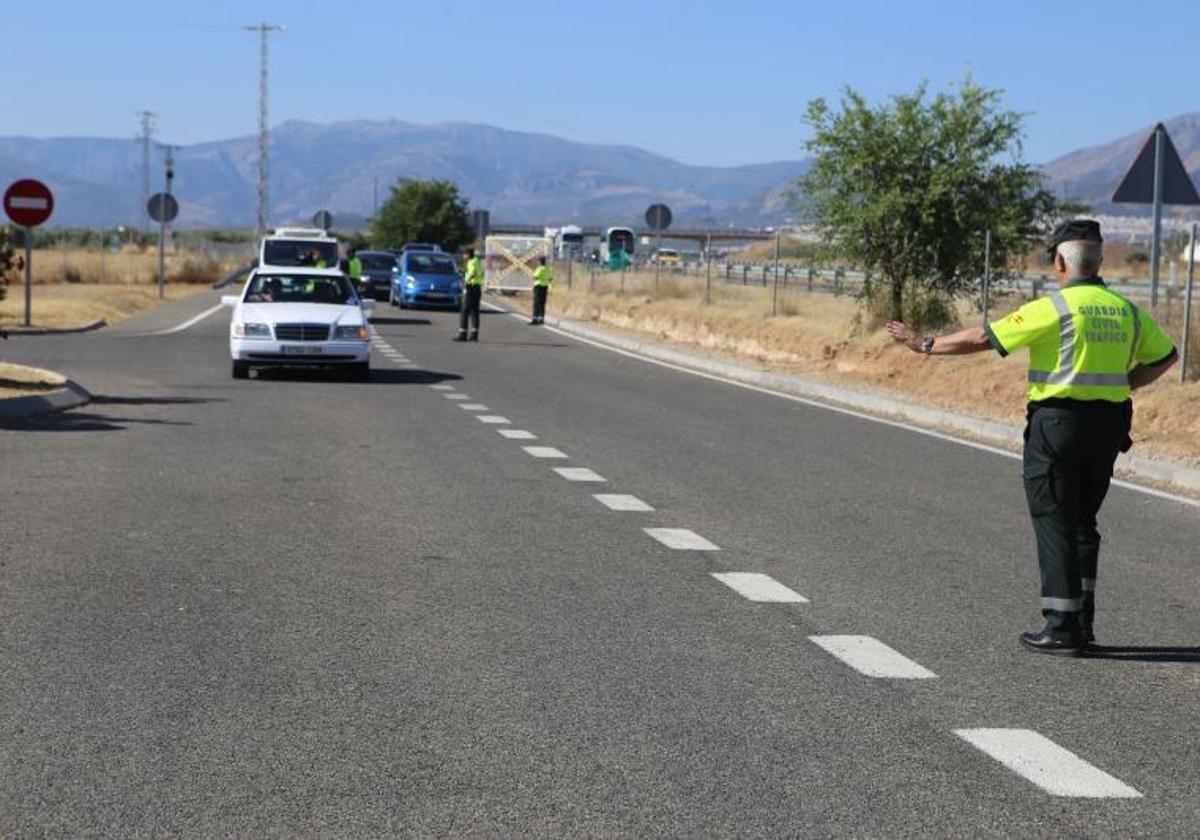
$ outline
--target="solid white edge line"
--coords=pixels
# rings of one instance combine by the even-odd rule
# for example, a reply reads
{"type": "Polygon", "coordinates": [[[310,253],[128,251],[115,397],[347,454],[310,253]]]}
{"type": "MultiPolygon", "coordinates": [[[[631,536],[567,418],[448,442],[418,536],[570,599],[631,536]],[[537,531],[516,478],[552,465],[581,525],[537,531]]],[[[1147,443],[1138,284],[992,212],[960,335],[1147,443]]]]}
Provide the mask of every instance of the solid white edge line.
{"type": "Polygon", "coordinates": [[[1029,729],[973,728],[953,730],[954,734],[1028,781],[1054,796],[1080,798],[1142,798],[1140,792],[1037,732],[1029,729]]]}
{"type": "Polygon", "coordinates": [[[809,640],[860,673],[874,678],[889,679],[928,679],[937,678],[935,674],[874,637],[861,635],[813,635],[809,640]]]}
{"type": "Polygon", "coordinates": [[[749,601],[761,603],[809,603],[808,599],[766,574],[750,572],[714,572],[710,575],[749,601]]]}
{"type": "MultiPolygon", "coordinates": [[[[719,382],[748,390],[911,432],[939,440],[1016,460],[1021,460],[1021,454],[917,426],[770,389],[663,361],[576,335],[545,324],[542,329],[564,336],[578,342],[682,373],[719,382]]],[[[1155,497],[1170,500],[1194,507],[1200,507],[1200,501],[1168,492],[1114,478],[1110,484],[1123,488],[1155,497]]],[[[485,303],[492,310],[523,321],[524,317],[489,303],[485,303]]]]}
{"type": "Polygon", "coordinates": [[[219,311],[224,308],[224,304],[219,303],[182,323],[170,328],[150,332],[143,335],[150,336],[168,335],[184,331],[219,311]]]}

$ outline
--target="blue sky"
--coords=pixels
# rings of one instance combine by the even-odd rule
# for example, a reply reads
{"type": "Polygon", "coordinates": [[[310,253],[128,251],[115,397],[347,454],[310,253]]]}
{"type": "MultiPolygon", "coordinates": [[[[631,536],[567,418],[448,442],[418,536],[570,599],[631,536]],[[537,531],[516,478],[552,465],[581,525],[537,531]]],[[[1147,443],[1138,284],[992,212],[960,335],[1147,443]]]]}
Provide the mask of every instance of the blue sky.
{"type": "Polygon", "coordinates": [[[257,40],[239,26],[263,20],[288,27],[272,44],[271,121],[397,118],[418,123],[464,120],[591,141],[637,145],[690,163],[728,165],[800,157],[805,134],[799,115],[813,97],[835,98],[847,84],[875,99],[912,89],[923,79],[938,89],[970,72],[984,86],[1004,89],[1006,105],[1026,114],[1026,157],[1037,163],[1200,107],[1195,39],[1200,30],[1200,2],[1092,2],[1084,4],[933,2],[722,2],[651,0],[635,3],[438,0],[422,2],[279,2],[260,0],[192,2],[11,1],[3,3],[4,68],[0,75],[0,135],[132,137],[140,109],[157,111],[162,141],[188,143],[253,133],[257,117],[257,40]]]}

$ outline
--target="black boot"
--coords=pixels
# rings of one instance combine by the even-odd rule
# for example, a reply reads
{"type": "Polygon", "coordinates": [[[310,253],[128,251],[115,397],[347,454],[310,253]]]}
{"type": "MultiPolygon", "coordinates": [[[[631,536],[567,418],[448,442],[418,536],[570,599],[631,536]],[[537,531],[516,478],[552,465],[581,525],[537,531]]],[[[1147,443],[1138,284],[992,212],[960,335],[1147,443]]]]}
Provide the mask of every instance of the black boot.
{"type": "Polygon", "coordinates": [[[466,340],[473,342],[478,342],[478,332],[473,332],[468,335],[466,340]]]}
{"type": "Polygon", "coordinates": [[[1066,656],[1078,656],[1081,652],[1083,643],[1079,635],[1044,629],[1040,631],[1029,631],[1023,632],[1020,638],[1022,645],[1035,652],[1066,656]]]}
{"type": "Polygon", "coordinates": [[[466,334],[461,332],[453,337],[453,341],[459,342],[463,342],[467,340],[466,334]]]}

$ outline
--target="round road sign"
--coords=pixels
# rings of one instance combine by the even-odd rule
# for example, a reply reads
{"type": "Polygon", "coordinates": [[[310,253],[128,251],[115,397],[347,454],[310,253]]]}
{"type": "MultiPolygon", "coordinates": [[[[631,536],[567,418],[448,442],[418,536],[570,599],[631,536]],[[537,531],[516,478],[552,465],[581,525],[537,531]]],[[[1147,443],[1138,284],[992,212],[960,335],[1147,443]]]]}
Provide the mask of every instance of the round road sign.
{"type": "Polygon", "coordinates": [[[22,179],[11,184],[4,194],[3,203],[6,214],[15,224],[27,227],[35,227],[46,221],[53,214],[54,202],[51,191],[42,182],[32,179],[22,179]]]}
{"type": "Polygon", "coordinates": [[[654,204],[649,207],[645,214],[645,219],[647,224],[652,230],[659,231],[667,229],[670,225],[672,221],[672,214],[669,208],[664,204],[654,204]]]}
{"type": "Polygon", "coordinates": [[[321,210],[316,212],[312,218],[313,224],[322,230],[327,231],[332,227],[333,219],[332,214],[326,210],[321,210]]]}
{"type": "Polygon", "coordinates": [[[163,223],[168,223],[174,220],[178,214],[179,210],[178,202],[172,194],[159,192],[153,195],[149,200],[146,210],[153,221],[163,223]]]}

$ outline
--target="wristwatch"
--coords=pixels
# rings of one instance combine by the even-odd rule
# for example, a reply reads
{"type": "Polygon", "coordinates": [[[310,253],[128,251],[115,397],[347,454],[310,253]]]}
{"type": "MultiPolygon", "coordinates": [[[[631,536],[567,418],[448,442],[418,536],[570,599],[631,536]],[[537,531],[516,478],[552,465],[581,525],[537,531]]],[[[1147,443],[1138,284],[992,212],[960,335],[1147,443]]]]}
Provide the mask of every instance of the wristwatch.
{"type": "Polygon", "coordinates": [[[935,341],[935,337],[925,337],[920,341],[919,348],[920,352],[926,354],[931,354],[935,341]]]}

